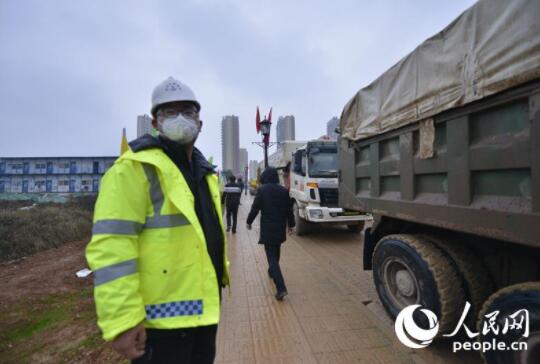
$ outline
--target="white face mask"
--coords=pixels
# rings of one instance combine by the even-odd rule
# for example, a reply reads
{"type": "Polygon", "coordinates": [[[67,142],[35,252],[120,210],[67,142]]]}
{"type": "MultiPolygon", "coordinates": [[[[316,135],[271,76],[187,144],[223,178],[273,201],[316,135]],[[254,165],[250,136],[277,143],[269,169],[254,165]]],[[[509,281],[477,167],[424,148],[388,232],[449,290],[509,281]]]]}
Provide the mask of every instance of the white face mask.
{"type": "Polygon", "coordinates": [[[186,117],[180,114],[175,118],[166,118],[159,122],[159,129],[162,134],[169,139],[176,142],[180,144],[188,144],[194,141],[198,135],[199,131],[199,127],[194,119],[186,117]]]}

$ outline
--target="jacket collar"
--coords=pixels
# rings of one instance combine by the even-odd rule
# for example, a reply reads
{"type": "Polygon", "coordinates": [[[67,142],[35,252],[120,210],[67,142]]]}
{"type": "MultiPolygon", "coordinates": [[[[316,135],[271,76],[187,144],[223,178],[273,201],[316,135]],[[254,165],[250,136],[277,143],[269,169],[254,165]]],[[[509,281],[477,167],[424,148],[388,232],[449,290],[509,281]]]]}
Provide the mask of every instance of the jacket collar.
{"type": "MultiPolygon", "coordinates": [[[[154,165],[165,177],[161,180],[163,189],[168,192],[172,202],[188,219],[195,227],[200,237],[204,240],[204,236],[194,208],[194,197],[188,186],[187,182],[180,171],[166,154],[163,150],[161,142],[158,138],[146,135],[129,143],[131,149],[121,155],[118,161],[125,160],[129,160],[154,165]]],[[[199,150],[194,149],[193,158],[201,163],[208,172],[206,175],[210,191],[213,195],[216,207],[218,212],[220,208],[218,193],[217,179],[211,184],[213,169],[199,150]]]]}
{"type": "MultiPolygon", "coordinates": [[[[165,142],[161,138],[152,136],[150,134],[146,134],[132,141],[129,144],[132,152],[136,154],[141,151],[151,149],[155,149],[157,148],[163,150],[168,148],[165,142]]],[[[215,173],[215,166],[211,165],[207,160],[202,153],[198,148],[194,147],[192,157],[192,162],[200,167],[205,170],[206,174],[215,173]]]]}

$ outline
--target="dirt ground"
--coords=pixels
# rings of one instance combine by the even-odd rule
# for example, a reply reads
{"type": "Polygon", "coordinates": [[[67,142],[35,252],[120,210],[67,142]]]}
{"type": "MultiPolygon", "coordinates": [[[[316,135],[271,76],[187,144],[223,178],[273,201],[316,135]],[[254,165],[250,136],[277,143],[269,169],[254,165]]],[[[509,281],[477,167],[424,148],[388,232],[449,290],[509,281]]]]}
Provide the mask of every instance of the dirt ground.
{"type": "Polygon", "coordinates": [[[75,274],[78,270],[85,268],[84,249],[88,240],[84,240],[66,244],[58,248],[41,252],[25,259],[0,264],[0,342],[0,363],[117,363],[122,361],[102,339],[96,324],[95,310],[92,295],[92,276],[78,279],[75,274]]]}

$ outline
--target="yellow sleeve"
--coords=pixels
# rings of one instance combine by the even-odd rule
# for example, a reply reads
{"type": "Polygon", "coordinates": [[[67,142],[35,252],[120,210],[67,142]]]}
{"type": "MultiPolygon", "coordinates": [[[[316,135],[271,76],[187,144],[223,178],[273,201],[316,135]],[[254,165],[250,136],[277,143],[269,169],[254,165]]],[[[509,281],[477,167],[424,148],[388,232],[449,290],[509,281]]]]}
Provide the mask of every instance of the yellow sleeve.
{"type": "Polygon", "coordinates": [[[149,187],[141,164],[136,162],[123,159],[118,161],[103,177],[94,213],[92,238],[86,249],[86,258],[90,267],[94,273],[94,292],[98,321],[98,325],[102,331],[104,339],[110,341],[123,332],[135,326],[145,319],[145,310],[143,300],[139,292],[138,253],[138,239],[145,221],[149,199],[149,187]]]}

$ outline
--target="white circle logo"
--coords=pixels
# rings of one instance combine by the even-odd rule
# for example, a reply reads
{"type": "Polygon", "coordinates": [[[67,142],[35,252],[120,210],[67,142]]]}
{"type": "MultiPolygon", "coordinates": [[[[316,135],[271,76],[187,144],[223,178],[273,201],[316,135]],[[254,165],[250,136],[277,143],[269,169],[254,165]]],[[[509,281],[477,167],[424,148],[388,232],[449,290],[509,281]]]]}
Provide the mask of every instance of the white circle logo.
{"type": "Polygon", "coordinates": [[[419,309],[427,317],[429,324],[429,329],[423,329],[418,326],[413,319],[413,315],[417,308],[422,306],[417,304],[406,307],[399,313],[395,321],[395,331],[398,338],[403,344],[411,348],[418,349],[427,347],[434,339],[438,332],[439,326],[437,317],[433,312],[427,309],[419,309]]]}

